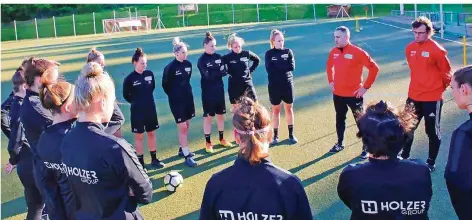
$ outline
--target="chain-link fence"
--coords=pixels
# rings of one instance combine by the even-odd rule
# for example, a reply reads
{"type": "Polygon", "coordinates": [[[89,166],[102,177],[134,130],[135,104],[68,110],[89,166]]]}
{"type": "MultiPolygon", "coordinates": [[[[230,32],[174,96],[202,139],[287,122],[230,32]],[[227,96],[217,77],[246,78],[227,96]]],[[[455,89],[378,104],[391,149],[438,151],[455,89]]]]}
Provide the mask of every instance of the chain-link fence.
{"type": "MultiPolygon", "coordinates": [[[[309,19],[322,19],[328,17],[327,10],[328,4],[198,4],[198,11],[185,11],[179,15],[178,10],[178,5],[160,5],[153,8],[128,8],[118,11],[107,11],[96,13],[78,14],[25,21],[16,21],[8,23],[2,23],[2,41],[48,38],[56,37],[95,34],[104,34],[107,30],[103,26],[103,20],[106,19],[124,18],[137,19],[142,16],[152,18],[151,29],[197,26],[245,23],[252,22],[264,22],[309,19]]],[[[357,16],[361,17],[366,16],[375,16],[371,12],[378,6],[369,4],[367,5],[351,5],[349,13],[351,17],[357,16]]],[[[391,5],[384,10],[390,12],[393,6],[391,5]]],[[[387,7],[379,5],[379,9],[387,7]]]]}

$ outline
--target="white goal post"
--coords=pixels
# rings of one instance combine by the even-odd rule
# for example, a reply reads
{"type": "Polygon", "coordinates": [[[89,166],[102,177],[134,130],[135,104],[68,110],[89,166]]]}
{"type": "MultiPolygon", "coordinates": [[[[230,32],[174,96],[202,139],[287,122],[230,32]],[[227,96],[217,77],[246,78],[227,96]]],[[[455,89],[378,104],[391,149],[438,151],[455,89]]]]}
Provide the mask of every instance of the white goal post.
{"type": "Polygon", "coordinates": [[[103,34],[107,34],[115,32],[132,31],[147,31],[151,30],[152,17],[141,16],[136,19],[135,17],[120,18],[110,19],[104,19],[102,20],[103,30],[103,34]]]}

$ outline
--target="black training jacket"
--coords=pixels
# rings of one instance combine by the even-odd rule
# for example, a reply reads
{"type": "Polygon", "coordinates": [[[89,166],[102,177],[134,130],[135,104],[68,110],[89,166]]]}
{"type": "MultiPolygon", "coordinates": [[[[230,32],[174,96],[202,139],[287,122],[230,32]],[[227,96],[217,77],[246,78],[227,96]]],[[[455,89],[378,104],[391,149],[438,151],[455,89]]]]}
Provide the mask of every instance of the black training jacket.
{"type": "Polygon", "coordinates": [[[20,109],[24,98],[15,95],[12,99],[10,112],[9,113],[10,121],[11,135],[8,144],[7,148],[10,156],[9,161],[10,164],[15,165],[18,163],[21,158],[30,159],[31,155],[30,145],[26,139],[24,129],[22,124],[20,120],[20,109]]]}
{"type": "Polygon", "coordinates": [[[125,79],[123,83],[123,96],[126,101],[130,103],[132,108],[155,108],[153,93],[155,88],[155,78],[153,72],[149,70],[145,70],[141,75],[135,71],[131,72],[125,79]]]}
{"type": "Polygon", "coordinates": [[[250,51],[243,50],[241,53],[237,54],[232,51],[229,53],[223,56],[223,62],[227,65],[229,77],[229,84],[245,84],[252,83],[252,79],[251,75],[256,69],[260,62],[260,58],[254,53],[250,51]],[[252,61],[252,65],[249,65],[249,61],[252,61]]]}
{"type": "Polygon", "coordinates": [[[277,49],[273,48],[273,49],[267,51],[265,55],[265,64],[266,70],[268,74],[268,78],[269,84],[279,85],[285,83],[289,82],[293,82],[293,72],[295,68],[295,59],[292,50],[287,48],[283,49],[277,49]]]}
{"type": "Polygon", "coordinates": [[[223,63],[221,55],[215,53],[211,55],[206,53],[203,53],[198,60],[198,68],[200,72],[201,76],[201,87],[204,92],[211,92],[211,88],[219,87],[223,87],[224,85],[222,78],[227,75],[227,70],[225,64],[223,63]]]}
{"type": "Polygon", "coordinates": [[[175,59],[167,65],[164,69],[162,80],[162,86],[165,92],[168,96],[170,101],[175,100],[191,98],[193,97],[192,88],[190,82],[191,77],[192,73],[192,64],[187,60],[180,62],[176,59],[175,59]]]}
{"type": "Polygon", "coordinates": [[[8,137],[6,138],[10,138],[11,129],[9,125],[10,123],[10,119],[9,114],[11,107],[14,95],[12,91],[8,97],[1,105],[1,129],[3,133],[8,137]]]}

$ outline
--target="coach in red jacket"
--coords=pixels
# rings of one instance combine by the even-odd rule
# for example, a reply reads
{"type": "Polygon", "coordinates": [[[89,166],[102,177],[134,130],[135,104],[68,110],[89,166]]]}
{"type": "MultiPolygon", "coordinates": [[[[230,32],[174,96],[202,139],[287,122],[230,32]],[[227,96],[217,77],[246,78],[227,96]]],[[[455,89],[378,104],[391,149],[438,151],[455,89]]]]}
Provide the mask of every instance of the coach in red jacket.
{"type": "MultiPolygon", "coordinates": [[[[441,142],[440,129],[440,125],[441,111],[443,103],[442,97],[444,92],[449,85],[451,80],[451,68],[449,60],[447,57],[447,51],[435,41],[431,39],[433,34],[432,22],[427,17],[418,17],[412,24],[415,40],[406,46],[405,54],[410,70],[411,78],[409,88],[407,104],[414,105],[418,119],[418,124],[424,116],[425,122],[425,130],[429,140],[429,155],[427,162],[430,171],[435,171],[435,163],[441,142]]],[[[411,148],[413,141],[413,131],[409,139],[404,147],[401,157],[404,159],[409,159],[411,148]]]]}
{"type": "MultiPolygon", "coordinates": [[[[329,152],[334,153],[344,150],[343,142],[344,136],[346,115],[349,107],[356,118],[357,112],[362,111],[363,101],[363,96],[375,81],[379,71],[379,67],[371,58],[367,52],[356,46],[350,43],[350,31],[346,26],[341,26],[335,29],[334,36],[336,45],[331,51],[328,57],[327,65],[326,69],[328,80],[333,92],[333,98],[336,115],[336,128],[338,141],[329,152]],[[363,82],[362,75],[364,66],[370,71],[365,82],[363,82]]],[[[364,148],[361,155],[362,160],[367,158],[367,153],[364,148]]]]}

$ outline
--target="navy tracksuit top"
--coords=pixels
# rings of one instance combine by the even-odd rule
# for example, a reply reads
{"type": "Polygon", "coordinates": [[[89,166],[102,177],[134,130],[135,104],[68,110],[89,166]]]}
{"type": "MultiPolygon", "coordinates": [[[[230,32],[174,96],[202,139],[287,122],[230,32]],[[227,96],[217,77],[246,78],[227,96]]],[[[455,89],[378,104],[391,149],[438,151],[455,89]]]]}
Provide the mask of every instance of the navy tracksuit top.
{"type": "Polygon", "coordinates": [[[103,125],[90,122],[76,122],[76,126],[66,135],[62,142],[61,149],[63,164],[71,188],[75,197],[76,206],[75,215],[77,219],[125,219],[125,212],[134,212],[137,208],[137,204],[146,204],[152,201],[152,185],[149,178],[143,169],[137,158],[134,148],[125,140],[106,133],[103,125]],[[130,196],[131,191],[135,196],[130,196]]]}
{"type": "Polygon", "coordinates": [[[276,166],[267,160],[264,160],[259,164],[253,166],[244,158],[238,157],[233,166],[225,169],[213,175],[207,184],[204,195],[200,212],[200,220],[207,220],[219,219],[226,220],[249,219],[306,220],[312,220],[312,214],[307,197],[301,182],[296,176],[276,166]]]}
{"type": "Polygon", "coordinates": [[[273,48],[273,49],[267,51],[265,55],[265,64],[266,70],[268,74],[268,80],[270,85],[277,85],[289,83],[293,83],[293,72],[295,68],[295,61],[292,50],[286,48],[284,49],[277,49],[273,48]]]}
{"type": "Polygon", "coordinates": [[[413,219],[428,219],[428,212],[432,195],[432,185],[430,172],[425,162],[418,160],[400,160],[396,158],[385,160],[381,160],[370,158],[368,162],[361,164],[349,165],[341,173],[337,189],[340,199],[352,210],[351,219],[367,220],[374,219],[382,220],[413,219]]]}

